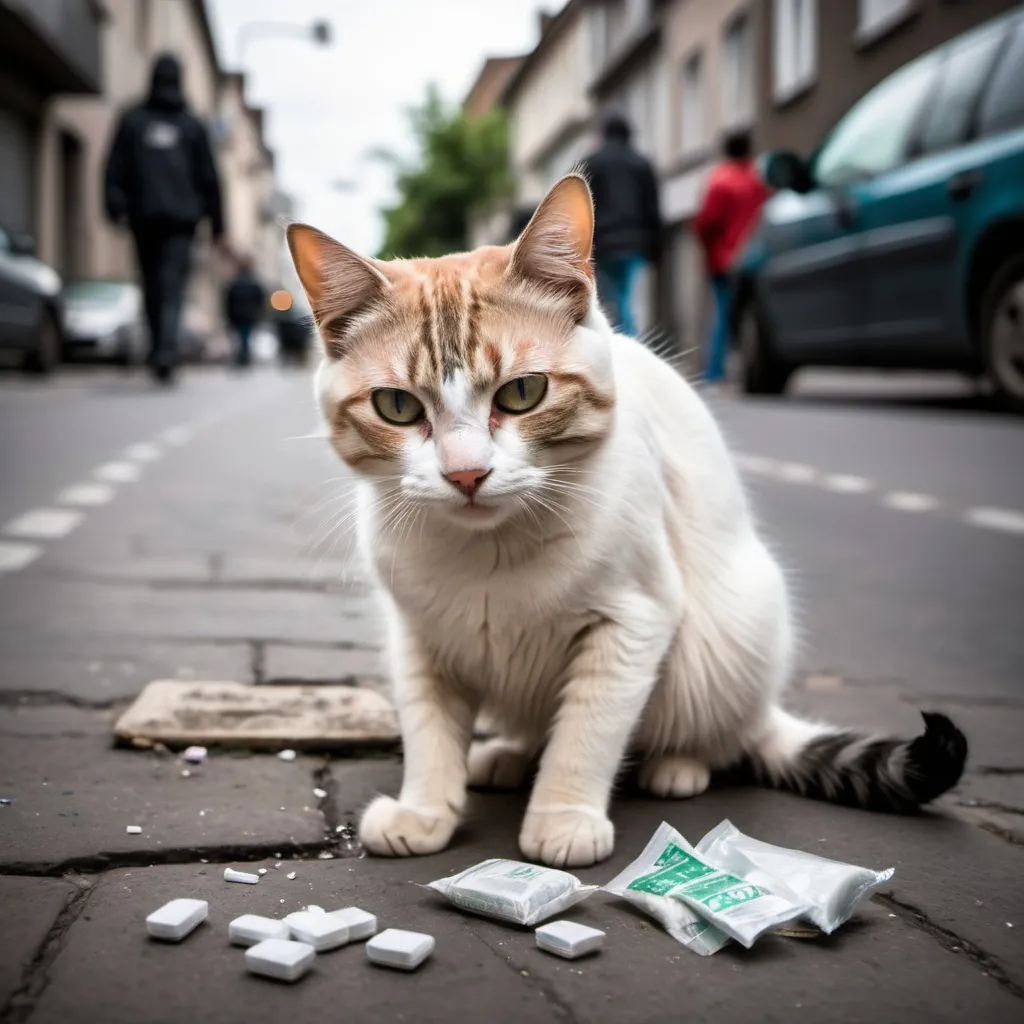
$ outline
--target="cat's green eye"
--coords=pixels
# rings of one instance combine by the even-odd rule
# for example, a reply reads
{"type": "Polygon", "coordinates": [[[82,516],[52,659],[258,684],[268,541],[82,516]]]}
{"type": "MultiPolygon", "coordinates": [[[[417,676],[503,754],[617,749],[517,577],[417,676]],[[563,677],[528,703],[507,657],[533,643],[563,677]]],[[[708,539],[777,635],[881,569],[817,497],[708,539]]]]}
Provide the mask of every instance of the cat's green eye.
{"type": "Polygon", "coordinates": [[[421,402],[415,396],[403,390],[395,389],[377,389],[372,394],[372,403],[379,416],[387,422],[395,425],[406,426],[411,425],[419,421],[424,413],[424,408],[421,402]]]}
{"type": "Polygon", "coordinates": [[[541,374],[529,374],[510,381],[501,387],[494,396],[494,404],[501,410],[507,413],[516,414],[528,412],[537,406],[545,396],[547,388],[547,377],[541,374]]]}

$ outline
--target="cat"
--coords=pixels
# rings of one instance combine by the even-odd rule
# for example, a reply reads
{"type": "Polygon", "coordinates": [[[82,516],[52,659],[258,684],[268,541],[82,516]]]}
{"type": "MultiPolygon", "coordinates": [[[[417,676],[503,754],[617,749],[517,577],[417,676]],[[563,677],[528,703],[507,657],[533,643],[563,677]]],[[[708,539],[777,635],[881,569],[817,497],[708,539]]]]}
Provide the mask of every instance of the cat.
{"type": "Polygon", "coordinates": [[[954,786],[966,762],[966,739],[945,716],[925,714],[925,733],[912,741],[872,737],[796,718],[780,705],[792,669],[794,642],[785,578],[754,527],[743,488],[712,414],[684,378],[640,342],[615,333],[597,305],[591,261],[593,206],[586,180],[572,173],[555,184],[515,244],[433,259],[366,260],[310,226],[291,224],[288,241],[325,347],[314,388],[336,452],[358,475],[357,535],[385,602],[393,685],[404,747],[404,776],[399,797],[378,796],[364,811],[358,833],[369,852],[387,855],[428,854],[445,848],[460,820],[468,786],[517,787],[538,767],[518,842],[525,858],[555,866],[587,866],[611,854],[615,835],[608,811],[615,780],[627,758],[638,757],[640,786],[661,797],[689,797],[705,791],[712,771],[746,764],[764,784],[860,807],[907,812],[954,786]],[[499,725],[499,736],[471,744],[479,713],[499,725]]]}

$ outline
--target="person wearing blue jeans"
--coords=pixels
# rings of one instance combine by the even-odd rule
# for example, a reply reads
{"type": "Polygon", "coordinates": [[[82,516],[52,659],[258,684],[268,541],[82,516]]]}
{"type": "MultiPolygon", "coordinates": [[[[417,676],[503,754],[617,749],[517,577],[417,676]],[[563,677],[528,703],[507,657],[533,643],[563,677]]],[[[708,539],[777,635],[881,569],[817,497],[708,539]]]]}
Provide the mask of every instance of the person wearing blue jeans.
{"type": "Polygon", "coordinates": [[[636,326],[632,311],[632,298],[637,276],[647,264],[647,260],[640,253],[630,253],[608,258],[597,262],[599,293],[604,297],[614,317],[616,329],[629,336],[636,336],[636,326]]]}
{"type": "Polygon", "coordinates": [[[583,171],[589,182],[594,204],[594,261],[597,269],[599,295],[617,329],[634,337],[637,331],[633,303],[638,275],[643,268],[657,259],[661,237],[661,227],[656,176],[649,161],[632,146],[630,125],[620,113],[612,112],[605,115],[603,121],[603,141],[600,147],[584,161],[583,171]]]}
{"type": "Polygon", "coordinates": [[[723,380],[725,376],[727,355],[730,348],[732,304],[732,283],[728,274],[711,274],[710,281],[714,302],[714,317],[707,357],[703,368],[705,381],[711,383],[723,380]]]}

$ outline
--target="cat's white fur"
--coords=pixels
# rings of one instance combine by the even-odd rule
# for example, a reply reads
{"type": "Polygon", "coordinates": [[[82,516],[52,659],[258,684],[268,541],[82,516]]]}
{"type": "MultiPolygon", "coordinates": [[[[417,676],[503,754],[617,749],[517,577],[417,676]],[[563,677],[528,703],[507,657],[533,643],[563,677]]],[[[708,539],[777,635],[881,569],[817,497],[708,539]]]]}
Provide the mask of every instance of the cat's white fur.
{"type": "MultiPolygon", "coordinates": [[[[614,424],[605,443],[575,461],[537,466],[510,430],[493,440],[487,431],[488,402],[475,409],[458,372],[446,389],[444,421],[436,428],[437,442],[414,446],[397,486],[393,477],[360,480],[358,536],[386,602],[391,670],[404,743],[405,775],[399,799],[380,796],[364,811],[359,834],[370,851],[395,854],[435,852],[447,845],[464,807],[467,784],[517,785],[539,755],[541,761],[519,840],[526,858],[558,865],[584,865],[608,856],[614,844],[608,805],[616,775],[630,753],[641,759],[640,782],[661,795],[686,796],[704,791],[712,769],[733,764],[749,749],[783,762],[819,730],[789,717],[776,704],[790,672],[793,642],[786,585],[779,567],[755,530],[741,483],[716,423],[700,396],[679,374],[637,341],[614,333],[595,303],[572,340],[579,370],[615,395],[614,424]],[[471,523],[464,519],[465,500],[437,471],[443,439],[465,446],[469,464],[493,468],[480,495],[492,508],[471,523]],[[469,750],[474,721],[483,710],[502,734],[469,750]]],[[[316,382],[324,409],[344,390],[339,364],[327,362],[316,382]]]]}

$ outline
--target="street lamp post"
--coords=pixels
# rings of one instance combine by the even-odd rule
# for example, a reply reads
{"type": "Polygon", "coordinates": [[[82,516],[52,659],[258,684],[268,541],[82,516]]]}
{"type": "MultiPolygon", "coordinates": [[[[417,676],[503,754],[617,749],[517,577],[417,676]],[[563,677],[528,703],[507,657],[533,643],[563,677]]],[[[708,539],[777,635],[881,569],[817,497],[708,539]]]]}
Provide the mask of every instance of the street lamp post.
{"type": "Polygon", "coordinates": [[[332,38],[332,26],[327,20],[317,20],[310,24],[302,24],[282,22],[253,22],[245,24],[239,29],[236,38],[236,64],[241,68],[245,52],[249,44],[259,38],[278,37],[286,37],[308,39],[318,45],[328,45],[332,38]]]}

